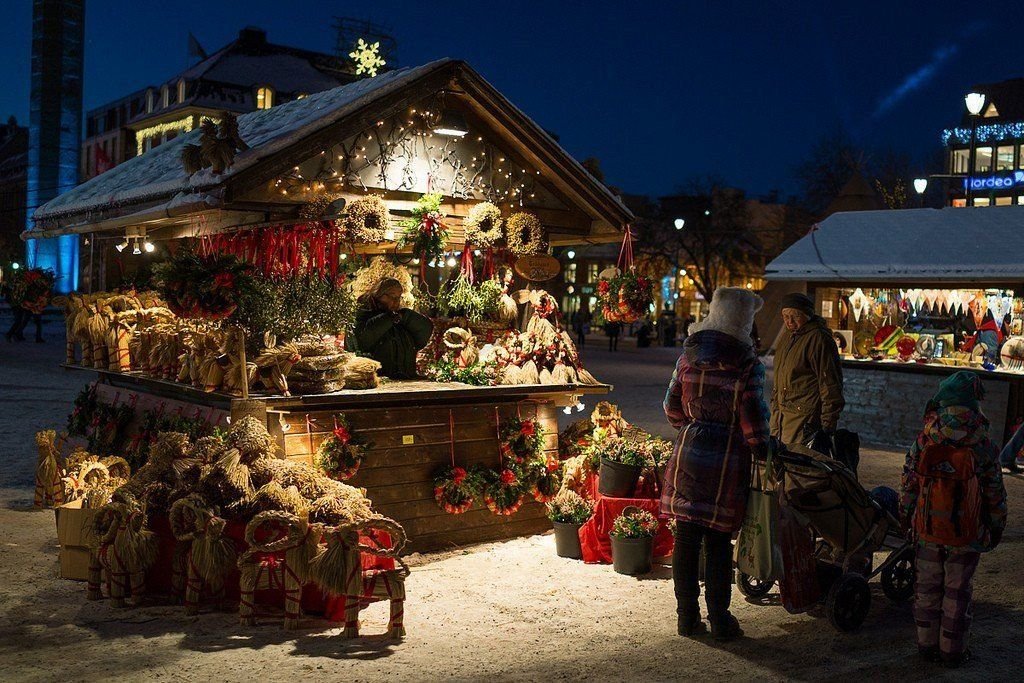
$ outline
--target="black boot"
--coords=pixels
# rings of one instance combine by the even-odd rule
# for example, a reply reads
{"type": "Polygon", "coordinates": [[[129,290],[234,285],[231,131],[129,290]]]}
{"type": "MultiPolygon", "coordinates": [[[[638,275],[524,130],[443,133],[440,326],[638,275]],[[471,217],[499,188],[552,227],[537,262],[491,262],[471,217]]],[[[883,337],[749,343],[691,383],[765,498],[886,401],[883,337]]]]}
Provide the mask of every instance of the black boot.
{"type": "Polygon", "coordinates": [[[723,617],[711,620],[711,630],[712,636],[716,641],[725,642],[733,640],[744,635],[743,631],[740,627],[738,621],[732,614],[727,612],[723,617]]]}

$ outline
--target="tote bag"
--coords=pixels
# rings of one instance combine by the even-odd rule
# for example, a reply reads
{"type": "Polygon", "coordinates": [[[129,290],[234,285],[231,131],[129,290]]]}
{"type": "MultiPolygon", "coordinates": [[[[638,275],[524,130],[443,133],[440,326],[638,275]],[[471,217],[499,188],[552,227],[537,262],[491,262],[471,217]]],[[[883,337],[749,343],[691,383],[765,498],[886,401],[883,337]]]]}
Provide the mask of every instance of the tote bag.
{"type": "Polygon", "coordinates": [[[735,561],[738,569],[743,573],[762,581],[775,581],[781,574],[782,564],[777,535],[778,531],[779,505],[772,463],[774,447],[770,444],[763,474],[758,463],[754,463],[755,477],[749,492],[745,517],[735,548],[735,561]]]}

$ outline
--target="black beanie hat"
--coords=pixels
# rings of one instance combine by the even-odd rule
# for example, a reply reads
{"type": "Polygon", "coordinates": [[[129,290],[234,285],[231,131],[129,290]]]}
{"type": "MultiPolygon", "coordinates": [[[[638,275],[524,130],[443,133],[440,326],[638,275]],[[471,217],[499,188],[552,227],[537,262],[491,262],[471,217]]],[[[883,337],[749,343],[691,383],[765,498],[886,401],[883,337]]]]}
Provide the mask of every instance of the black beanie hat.
{"type": "Polygon", "coordinates": [[[814,316],[814,305],[812,300],[804,294],[800,293],[791,293],[784,296],[781,301],[781,309],[789,308],[801,311],[810,316],[814,316]]]}

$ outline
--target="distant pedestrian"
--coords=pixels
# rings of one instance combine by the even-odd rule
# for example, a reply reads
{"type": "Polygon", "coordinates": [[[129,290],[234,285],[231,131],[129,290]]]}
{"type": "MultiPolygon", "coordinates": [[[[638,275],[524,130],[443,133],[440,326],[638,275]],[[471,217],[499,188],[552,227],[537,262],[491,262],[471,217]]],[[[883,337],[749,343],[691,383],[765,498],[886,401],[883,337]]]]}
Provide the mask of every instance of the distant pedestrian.
{"type": "Polygon", "coordinates": [[[972,617],[973,578],[982,553],[995,549],[1000,543],[1007,516],[1006,494],[995,446],[989,438],[989,423],[978,405],[985,392],[980,379],[974,372],[960,371],[942,381],[936,394],[927,404],[923,429],[907,455],[902,481],[901,518],[909,535],[916,543],[916,574],[914,612],[919,653],[929,661],[941,661],[950,667],[958,667],[970,658],[968,641],[972,617]]]}
{"type": "Polygon", "coordinates": [[[762,395],[766,369],[752,350],[750,332],[755,312],[763,305],[759,296],[742,288],[719,287],[715,292],[707,319],[694,325],[678,361],[663,405],[671,426],[678,430],[673,453],[666,466],[660,506],[662,513],[676,520],[673,572],[679,635],[698,636],[708,630],[700,618],[698,572],[702,546],[705,552],[705,597],[712,635],[718,640],[730,640],[743,634],[735,617],[729,611],[732,586],[732,537],[744,521],[753,453],[764,449],[769,437],[768,412],[762,395]]]}
{"type": "Polygon", "coordinates": [[[622,327],[621,323],[617,322],[605,322],[604,329],[609,341],[609,352],[617,351],[620,336],[622,327]]]}
{"type": "Polygon", "coordinates": [[[582,350],[585,346],[586,338],[590,331],[591,316],[589,310],[582,308],[573,314],[572,324],[577,338],[577,347],[582,350]]]}
{"type": "Polygon", "coordinates": [[[1017,464],[1017,460],[1024,454],[1024,424],[1020,424],[1010,441],[1005,445],[1000,454],[999,460],[1002,467],[1011,473],[1020,473],[1021,467],[1017,464]]]}
{"type": "Polygon", "coordinates": [[[807,445],[822,433],[828,438],[835,432],[840,415],[845,403],[843,395],[843,376],[837,347],[824,319],[814,314],[813,303],[806,295],[795,293],[784,296],[782,303],[782,316],[785,329],[782,334],[775,354],[773,383],[771,395],[771,433],[784,443],[807,445]]]}

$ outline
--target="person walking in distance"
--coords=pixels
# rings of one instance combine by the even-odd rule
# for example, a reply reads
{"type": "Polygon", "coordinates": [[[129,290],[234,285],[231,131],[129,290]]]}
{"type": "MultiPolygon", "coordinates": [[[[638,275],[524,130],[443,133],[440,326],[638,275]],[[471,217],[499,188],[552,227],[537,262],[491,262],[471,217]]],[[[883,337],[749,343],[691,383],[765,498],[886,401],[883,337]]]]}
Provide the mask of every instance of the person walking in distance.
{"type": "Polygon", "coordinates": [[[618,322],[605,322],[604,329],[609,341],[609,351],[617,351],[620,333],[621,335],[622,324],[618,322]]]}
{"type": "Polygon", "coordinates": [[[771,434],[786,444],[808,445],[820,433],[830,436],[835,432],[840,415],[845,403],[843,395],[843,376],[837,347],[827,326],[822,318],[814,314],[813,302],[805,294],[793,293],[782,298],[782,314],[784,329],[778,344],[774,361],[774,375],[771,396],[771,434]]]}
{"type": "Polygon", "coordinates": [[[742,288],[719,287],[714,294],[707,319],[692,325],[664,399],[664,410],[672,427],[678,430],[673,452],[666,466],[660,508],[663,514],[676,520],[673,559],[673,579],[677,603],[678,633],[684,636],[698,636],[707,632],[699,611],[698,569],[702,546],[705,551],[705,599],[713,638],[728,641],[743,634],[735,617],[729,611],[732,586],[732,535],[740,529],[744,520],[753,455],[764,451],[769,438],[768,412],[762,396],[766,370],[751,346],[751,331],[754,315],[762,307],[762,298],[742,288]]]}
{"type": "Polygon", "coordinates": [[[982,553],[995,549],[1000,543],[1007,517],[1007,497],[995,446],[989,436],[989,423],[979,407],[985,390],[977,373],[962,370],[942,381],[926,408],[923,429],[907,455],[901,483],[901,521],[910,539],[916,543],[916,572],[914,614],[919,654],[928,661],[941,661],[951,668],[959,667],[971,657],[968,642],[972,616],[973,578],[982,553]]]}

